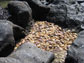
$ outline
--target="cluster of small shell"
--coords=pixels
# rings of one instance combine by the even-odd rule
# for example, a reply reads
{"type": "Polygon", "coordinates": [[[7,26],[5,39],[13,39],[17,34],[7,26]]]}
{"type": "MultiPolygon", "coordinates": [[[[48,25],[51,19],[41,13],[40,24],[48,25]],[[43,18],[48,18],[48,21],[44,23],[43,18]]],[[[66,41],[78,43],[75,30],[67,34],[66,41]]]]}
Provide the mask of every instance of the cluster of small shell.
{"type": "Polygon", "coordinates": [[[59,26],[54,24],[55,23],[50,23],[46,21],[39,21],[35,22],[35,23],[30,31],[30,33],[23,39],[22,40],[19,44],[16,45],[15,49],[20,45],[24,43],[25,42],[30,42],[36,44],[37,47],[42,49],[48,51],[54,52],[56,57],[55,61],[52,63],[63,63],[65,55],[65,51],[66,51],[68,46],[72,44],[71,43],[77,38],[77,33],[73,33],[69,30],[65,30],[60,27],[59,26]]]}

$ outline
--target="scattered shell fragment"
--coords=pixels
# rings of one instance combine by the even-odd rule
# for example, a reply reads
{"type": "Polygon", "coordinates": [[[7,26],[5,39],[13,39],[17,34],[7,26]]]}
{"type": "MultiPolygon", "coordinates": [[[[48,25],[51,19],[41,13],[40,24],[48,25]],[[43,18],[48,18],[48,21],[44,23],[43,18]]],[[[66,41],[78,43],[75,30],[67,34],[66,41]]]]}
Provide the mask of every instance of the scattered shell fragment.
{"type": "Polygon", "coordinates": [[[56,58],[53,63],[63,63],[65,58],[67,47],[71,45],[69,44],[73,44],[72,43],[77,37],[77,33],[73,33],[69,30],[65,30],[60,27],[59,26],[54,24],[55,23],[50,23],[46,21],[37,21],[33,26],[30,31],[30,32],[23,40],[22,39],[20,43],[16,45],[15,49],[17,49],[21,44],[22,42],[22,44],[27,41],[32,43],[36,44],[37,47],[42,49],[45,50],[50,51],[55,53],[56,58]]]}

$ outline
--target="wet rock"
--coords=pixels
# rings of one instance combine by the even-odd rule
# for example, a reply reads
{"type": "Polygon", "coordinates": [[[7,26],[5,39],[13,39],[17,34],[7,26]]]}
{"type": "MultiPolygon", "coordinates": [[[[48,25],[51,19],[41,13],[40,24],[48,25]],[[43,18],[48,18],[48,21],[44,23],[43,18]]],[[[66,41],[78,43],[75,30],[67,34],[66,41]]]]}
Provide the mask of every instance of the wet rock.
{"type": "MultiPolygon", "coordinates": [[[[19,0],[22,1],[27,1],[30,6],[32,10],[32,14],[34,19],[37,20],[44,20],[48,13],[50,9],[51,8],[48,8],[45,4],[44,6],[40,0],[19,0]]],[[[45,3],[46,3],[46,2],[45,1],[45,3]]]]}
{"type": "Polygon", "coordinates": [[[13,15],[8,19],[11,21],[15,24],[16,24],[24,28],[26,28],[28,25],[31,20],[32,22],[32,11],[30,7],[27,3],[28,2],[23,1],[25,2],[19,1],[10,1],[8,5],[8,10],[11,15],[13,15]]]}
{"type": "Polygon", "coordinates": [[[10,57],[15,58],[19,58],[17,59],[23,63],[51,63],[54,58],[54,57],[53,53],[45,51],[43,51],[35,46],[34,44],[28,42],[26,43],[25,43],[19,47],[16,51],[11,54],[10,57]]]}
{"type": "Polygon", "coordinates": [[[67,56],[65,62],[66,63],[84,63],[84,41],[83,43],[84,39],[84,31],[81,31],[78,36],[78,37],[72,44],[69,48],[67,52],[67,56]]]}

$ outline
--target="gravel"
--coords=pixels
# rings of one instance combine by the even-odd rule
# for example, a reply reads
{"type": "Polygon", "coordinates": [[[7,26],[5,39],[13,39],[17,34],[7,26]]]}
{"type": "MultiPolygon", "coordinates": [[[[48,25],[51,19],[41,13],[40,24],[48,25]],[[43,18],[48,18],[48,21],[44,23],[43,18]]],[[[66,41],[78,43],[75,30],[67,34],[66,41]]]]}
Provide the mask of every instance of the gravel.
{"type": "Polygon", "coordinates": [[[24,38],[16,45],[15,49],[16,49],[22,44],[25,42],[29,42],[34,43],[37,47],[47,51],[50,51],[54,53],[55,55],[55,61],[54,59],[53,63],[64,63],[65,58],[67,53],[66,54],[67,48],[67,46],[68,48],[77,37],[77,33],[70,32],[72,31],[68,29],[67,30],[63,29],[59,26],[54,24],[55,23],[51,23],[46,21],[38,21],[36,22],[35,22],[28,35],[24,38]]]}

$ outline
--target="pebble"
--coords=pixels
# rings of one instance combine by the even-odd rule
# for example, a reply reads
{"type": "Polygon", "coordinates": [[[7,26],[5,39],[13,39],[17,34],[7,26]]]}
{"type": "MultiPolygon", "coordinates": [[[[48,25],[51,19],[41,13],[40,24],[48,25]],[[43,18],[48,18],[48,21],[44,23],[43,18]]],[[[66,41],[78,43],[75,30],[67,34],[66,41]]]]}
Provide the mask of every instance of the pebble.
{"type": "Polygon", "coordinates": [[[31,29],[29,34],[23,39],[20,41],[22,42],[18,42],[20,43],[16,45],[15,49],[17,49],[19,46],[25,42],[26,42],[26,40],[35,44],[36,44],[37,47],[47,51],[50,51],[54,53],[56,57],[54,61],[52,62],[55,63],[64,63],[64,60],[66,55],[66,51],[69,45],[70,46],[71,45],[73,41],[77,38],[77,33],[72,33],[71,30],[65,30],[60,27],[60,26],[53,24],[55,23],[50,23],[46,21],[39,21],[35,22],[35,23],[31,29]]]}

